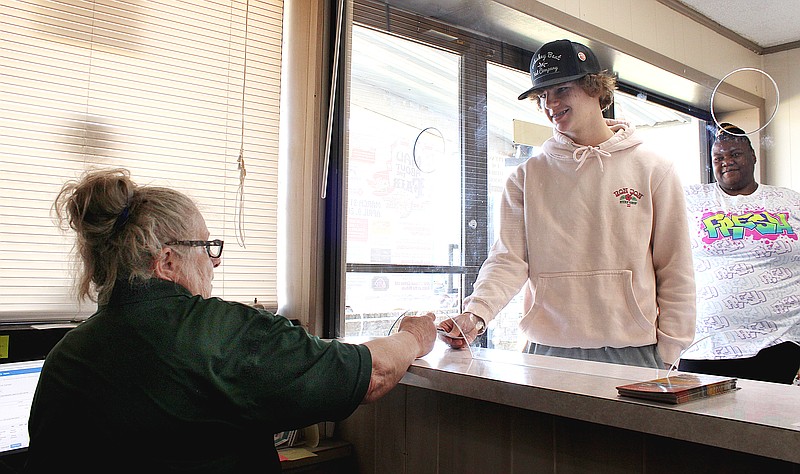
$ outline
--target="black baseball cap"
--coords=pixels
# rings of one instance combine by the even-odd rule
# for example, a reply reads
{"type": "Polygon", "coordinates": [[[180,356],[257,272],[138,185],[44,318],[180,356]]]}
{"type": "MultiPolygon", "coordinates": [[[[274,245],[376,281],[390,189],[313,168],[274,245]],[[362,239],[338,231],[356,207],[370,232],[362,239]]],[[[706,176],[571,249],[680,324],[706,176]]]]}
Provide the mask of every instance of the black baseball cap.
{"type": "Polygon", "coordinates": [[[566,82],[577,80],[589,74],[601,73],[601,69],[597,58],[591,50],[584,45],[564,39],[546,43],[535,52],[530,62],[530,71],[533,87],[520,95],[517,99],[522,100],[532,95],[533,91],[566,82]]]}

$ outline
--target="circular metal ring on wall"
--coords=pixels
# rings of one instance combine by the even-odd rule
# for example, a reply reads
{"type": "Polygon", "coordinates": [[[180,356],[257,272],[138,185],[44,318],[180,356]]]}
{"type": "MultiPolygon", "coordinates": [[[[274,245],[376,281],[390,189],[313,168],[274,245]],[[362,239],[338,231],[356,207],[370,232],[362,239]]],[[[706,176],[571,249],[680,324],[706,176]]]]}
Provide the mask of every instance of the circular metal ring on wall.
{"type": "Polygon", "coordinates": [[[438,128],[434,127],[428,127],[421,130],[415,139],[412,151],[414,165],[418,168],[417,169],[424,173],[431,173],[435,168],[435,162],[433,165],[433,169],[424,169],[418,158],[417,149],[421,138],[424,134],[429,133],[432,135],[438,135],[439,140],[441,140],[441,154],[444,155],[445,141],[442,132],[438,128]]]}
{"type": "Polygon", "coordinates": [[[722,83],[733,74],[743,71],[753,71],[761,73],[771,81],[774,87],[776,96],[775,108],[767,121],[759,128],[751,132],[737,133],[726,131],[726,133],[737,136],[744,136],[758,133],[769,125],[776,115],[780,101],[779,89],[775,80],[766,72],[758,68],[746,67],[736,69],[725,75],[713,89],[710,100],[710,110],[713,119],[718,128],[723,129],[715,114],[714,105],[714,99],[717,92],[722,83]]]}

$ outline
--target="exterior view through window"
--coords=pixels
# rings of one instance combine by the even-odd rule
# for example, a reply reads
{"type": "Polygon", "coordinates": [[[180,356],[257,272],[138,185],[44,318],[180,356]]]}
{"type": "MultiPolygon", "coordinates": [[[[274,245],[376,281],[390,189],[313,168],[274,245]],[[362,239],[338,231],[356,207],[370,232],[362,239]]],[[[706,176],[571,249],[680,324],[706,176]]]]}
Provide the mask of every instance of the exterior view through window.
{"type": "MultiPolygon", "coordinates": [[[[388,334],[402,314],[435,312],[440,320],[458,314],[481,264],[497,235],[497,208],[506,177],[516,166],[538,153],[540,144],[553,133],[550,124],[533,102],[516,100],[519,93],[531,87],[529,73],[481,58],[476,90],[464,86],[465,65],[470,60],[465,54],[426,44],[425,37],[403,37],[353,23],[348,88],[346,191],[346,260],[344,336],[376,336],[388,334]],[[470,217],[475,210],[487,217],[482,239],[471,236],[480,219],[470,217]],[[485,144],[485,152],[477,155],[464,151],[472,139],[485,144]],[[476,112],[478,119],[465,117],[476,112]]],[[[707,122],[617,90],[614,111],[615,117],[632,122],[651,144],[673,158],[685,184],[703,182],[705,164],[703,133],[707,122]]],[[[487,334],[479,343],[491,348],[520,350],[524,344],[516,327],[523,314],[521,293],[489,324],[487,334]]]]}
{"type": "Polygon", "coordinates": [[[347,263],[364,271],[348,271],[346,281],[346,314],[345,335],[382,335],[387,333],[395,320],[406,311],[457,312],[460,300],[458,275],[419,272],[417,267],[459,265],[462,208],[458,78],[460,59],[457,55],[354,25],[352,36],[352,52],[348,135],[347,202],[347,263]]]}

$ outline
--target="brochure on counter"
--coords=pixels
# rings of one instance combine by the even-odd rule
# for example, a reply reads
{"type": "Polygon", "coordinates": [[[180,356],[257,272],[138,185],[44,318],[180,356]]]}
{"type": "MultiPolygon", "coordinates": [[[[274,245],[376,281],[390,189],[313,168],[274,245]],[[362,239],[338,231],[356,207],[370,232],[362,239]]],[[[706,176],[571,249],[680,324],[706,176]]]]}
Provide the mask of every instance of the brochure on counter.
{"type": "Polygon", "coordinates": [[[620,396],[624,396],[677,404],[722,394],[736,390],[737,378],[699,374],[680,373],[675,375],[647,381],[633,383],[616,387],[620,396]]]}

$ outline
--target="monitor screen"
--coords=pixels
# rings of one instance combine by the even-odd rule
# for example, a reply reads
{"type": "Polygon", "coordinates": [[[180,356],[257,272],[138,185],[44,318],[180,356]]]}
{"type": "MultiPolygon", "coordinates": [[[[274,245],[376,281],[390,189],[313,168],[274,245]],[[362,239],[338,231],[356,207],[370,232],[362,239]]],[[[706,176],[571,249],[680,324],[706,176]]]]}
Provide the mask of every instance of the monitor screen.
{"type": "Polygon", "coordinates": [[[15,452],[26,449],[29,443],[28,424],[29,414],[34,394],[44,360],[33,360],[0,364],[0,455],[15,452]]]}

